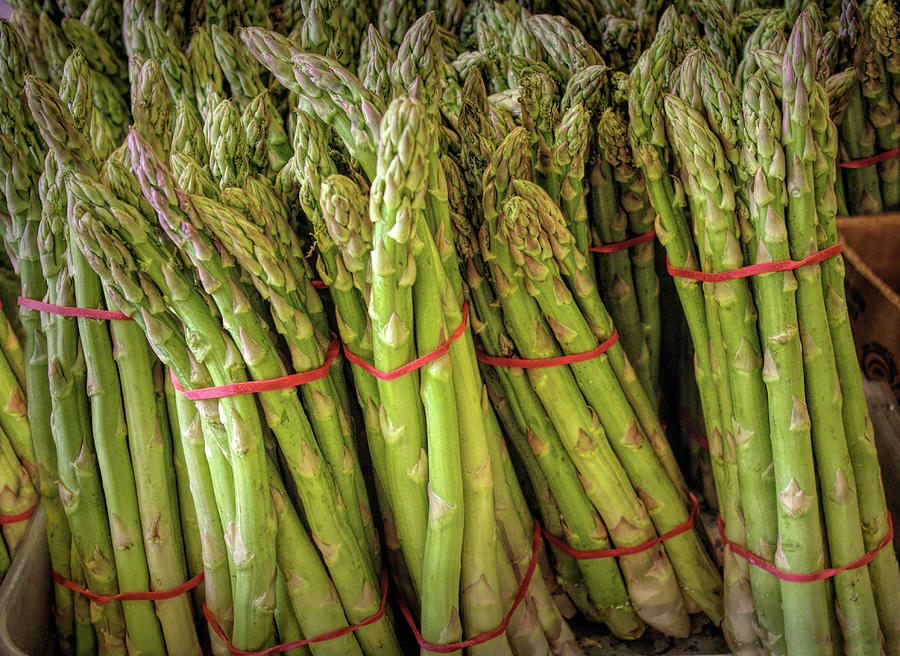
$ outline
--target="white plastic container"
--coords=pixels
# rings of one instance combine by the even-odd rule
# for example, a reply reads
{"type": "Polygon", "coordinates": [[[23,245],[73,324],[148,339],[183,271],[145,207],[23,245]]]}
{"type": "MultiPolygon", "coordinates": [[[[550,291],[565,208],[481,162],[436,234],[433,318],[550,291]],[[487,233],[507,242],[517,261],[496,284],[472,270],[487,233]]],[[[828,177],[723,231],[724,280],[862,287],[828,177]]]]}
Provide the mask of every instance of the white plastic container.
{"type": "Polygon", "coordinates": [[[0,656],[49,656],[55,653],[53,645],[53,621],[51,607],[52,583],[50,574],[49,553],[43,509],[39,507],[31,519],[23,540],[0,587],[0,656]]]}

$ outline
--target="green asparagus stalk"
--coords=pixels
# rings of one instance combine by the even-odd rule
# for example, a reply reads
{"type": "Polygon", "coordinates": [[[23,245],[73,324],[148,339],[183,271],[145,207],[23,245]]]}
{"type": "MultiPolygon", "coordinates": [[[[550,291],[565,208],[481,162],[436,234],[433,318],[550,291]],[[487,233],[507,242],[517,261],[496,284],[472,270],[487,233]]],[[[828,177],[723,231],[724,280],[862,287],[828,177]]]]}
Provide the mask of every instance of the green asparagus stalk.
{"type": "MultiPolygon", "coordinates": [[[[561,218],[538,187],[525,181],[513,181],[517,195],[507,218],[507,238],[521,269],[536,291],[536,298],[563,350],[569,354],[589,351],[596,344],[593,333],[561,279],[558,267],[549,251],[541,247],[549,243],[549,235],[564,248],[572,248],[572,242],[559,239],[565,232],[539,223],[543,213],[557,214],[555,224],[562,226],[561,218]],[[537,244],[522,241],[526,234],[536,236],[537,244]]],[[[642,444],[646,438],[606,356],[602,355],[596,359],[574,364],[571,368],[585,397],[597,413],[609,438],[609,442],[636,486],[640,488],[658,531],[662,533],[687,520],[687,512],[680,492],[653,450],[635,449],[633,445],[642,444]],[[659,507],[667,507],[665,517],[658,514],[659,507]]],[[[713,619],[721,615],[720,583],[717,572],[694,531],[665,542],[665,546],[686,593],[713,619]]]]}
{"type": "MultiPolygon", "coordinates": [[[[192,578],[204,573],[203,549],[199,523],[190,488],[190,480],[182,442],[182,429],[178,421],[176,406],[176,391],[164,366],[153,355],[154,363],[153,370],[158,412],[166,418],[167,428],[172,441],[173,457],[181,533],[183,539],[188,577],[192,578]]],[[[202,605],[205,595],[205,587],[202,582],[190,592],[194,611],[197,617],[202,616],[202,605]]],[[[115,301],[107,295],[107,303],[115,305],[115,301]]]]}
{"type": "MultiPolygon", "coordinates": [[[[89,656],[97,653],[98,649],[97,635],[91,622],[91,615],[90,602],[86,597],[79,595],[75,600],[75,631],[74,652],[75,656],[89,656]]],[[[83,566],[73,541],[71,549],[71,580],[82,587],[86,585],[83,566]]]]}
{"type": "Polygon", "coordinates": [[[357,74],[364,87],[387,104],[393,96],[393,83],[391,79],[391,71],[396,58],[389,44],[374,25],[369,24],[366,36],[361,45],[357,70],[357,74]]]}
{"type": "MultiPolygon", "coordinates": [[[[161,67],[157,59],[148,59],[137,69],[131,91],[133,116],[135,129],[146,139],[160,156],[166,154],[171,141],[171,100],[163,78],[161,67]]],[[[137,66],[136,62],[132,62],[132,66],[137,66]]]]}
{"type": "Polygon", "coordinates": [[[44,45],[39,39],[34,39],[34,35],[39,35],[39,10],[35,4],[28,4],[22,3],[17,6],[13,6],[10,11],[9,22],[14,26],[20,38],[29,39],[31,47],[28,48],[27,54],[30,72],[43,80],[48,81],[49,77],[47,58],[44,45]]]}
{"type": "Polygon", "coordinates": [[[588,43],[583,34],[564,17],[545,14],[537,14],[526,17],[524,21],[527,27],[544,48],[547,62],[554,68],[563,79],[567,80],[578,71],[586,67],[602,63],[599,53],[588,43]]]}
{"type": "Polygon", "coordinates": [[[68,42],[73,46],[83,51],[92,69],[108,77],[123,94],[127,88],[127,63],[113,49],[112,45],[100,36],[91,28],[82,21],[72,18],[63,18],[60,24],[63,33],[68,42]]]}
{"type": "Polygon", "coordinates": [[[189,62],[189,69],[193,77],[193,85],[197,109],[204,118],[210,110],[209,99],[215,94],[221,95],[223,91],[223,74],[216,57],[215,48],[210,32],[205,26],[197,26],[194,30],[187,49],[187,55],[189,62]]]}
{"type": "Polygon", "coordinates": [[[242,186],[249,171],[247,145],[239,111],[231,100],[223,100],[210,111],[204,124],[204,136],[210,148],[210,172],[221,188],[242,186]]]}
{"type": "Polygon", "coordinates": [[[243,42],[262,65],[269,69],[279,82],[289,90],[298,94],[300,108],[333,126],[343,141],[349,153],[357,160],[368,179],[373,180],[375,173],[376,151],[383,103],[364,87],[358,78],[329,58],[311,53],[303,53],[288,39],[273,32],[255,28],[247,28],[240,33],[243,42]]]}
{"type": "MultiPolygon", "coordinates": [[[[457,642],[462,636],[459,597],[463,556],[465,518],[471,511],[465,503],[461,450],[462,442],[455,389],[457,382],[449,353],[421,367],[420,375],[427,436],[428,474],[428,518],[422,563],[421,622],[424,637],[433,642],[457,642]]],[[[444,288],[447,284],[442,266],[432,256],[433,243],[413,244],[412,250],[417,250],[413,290],[416,346],[419,356],[431,352],[446,340],[451,330],[445,323],[442,310],[444,288]]],[[[425,226],[425,218],[421,215],[410,220],[414,227],[425,226]]],[[[397,114],[387,113],[387,120],[402,120],[397,114]]],[[[413,120],[408,119],[407,129],[418,127],[413,120]]],[[[414,208],[410,211],[423,213],[423,208],[414,208]]],[[[419,232],[413,239],[424,239],[419,232]]]]}
{"type": "MultiPolygon", "coordinates": [[[[38,502],[35,486],[30,475],[20,462],[7,436],[0,430],[0,480],[0,516],[7,516],[19,514],[35,507],[38,502]]],[[[3,541],[10,556],[14,556],[28,526],[27,522],[16,522],[3,525],[2,530],[3,541]]]]}
{"type": "MultiPolygon", "coordinates": [[[[244,222],[238,213],[225,206],[201,197],[192,197],[200,225],[217,238],[251,276],[256,286],[267,298],[272,308],[271,313],[276,329],[287,341],[295,369],[299,371],[322,366],[328,339],[313,330],[302,300],[290,291],[299,284],[285,265],[279,266],[286,258],[277,245],[260,230],[244,222]]],[[[336,387],[341,382],[330,375],[302,386],[300,390],[315,436],[330,467],[351,524],[361,547],[372,555],[375,550],[375,539],[371,524],[364,519],[371,516],[350,430],[350,423],[336,387]]]]}
{"type": "MultiPolygon", "coordinates": [[[[742,501],[753,504],[753,512],[744,512],[748,545],[762,558],[772,558],[782,526],[776,518],[775,488],[767,472],[772,465],[774,448],[770,441],[769,423],[773,421],[788,421],[778,432],[802,430],[802,425],[790,418],[798,416],[804,396],[793,394],[788,398],[775,388],[777,376],[765,370],[755,324],[755,311],[746,279],[716,284],[713,294],[724,340],[728,366],[726,374],[732,391],[735,444],[742,501]],[[773,377],[768,400],[763,387],[763,379],[773,377]],[[788,414],[779,404],[790,403],[788,414]],[[769,419],[770,413],[782,419],[769,419]]],[[[680,158],[686,167],[685,182],[696,205],[693,211],[695,239],[703,241],[703,268],[714,272],[731,270],[743,264],[737,220],[733,212],[735,193],[721,170],[726,168],[724,152],[699,113],[674,97],[666,99],[666,114],[680,158]],[[703,176],[702,172],[711,168],[719,173],[717,177],[703,176]]],[[[760,628],[767,632],[766,644],[776,652],[783,648],[778,644],[783,626],[778,613],[778,583],[770,574],[754,569],[750,573],[760,628]]],[[[776,460],[775,469],[790,463],[794,466],[783,475],[789,479],[810,466],[797,446],[793,460],[776,460]]],[[[783,281],[773,281],[767,295],[783,288],[783,281]]],[[[764,335],[766,340],[778,339],[773,331],[764,335]]],[[[767,342],[766,347],[771,356],[772,344],[767,342]]],[[[793,517],[787,509],[782,516],[793,517]]]]}
{"type": "MultiPolygon", "coordinates": [[[[294,642],[302,639],[302,633],[289,600],[283,578],[279,577],[276,582],[275,622],[280,643],[294,642]]],[[[308,656],[310,652],[308,647],[303,646],[284,652],[292,656],[308,656]]]]}
{"type": "MultiPolygon", "coordinates": [[[[43,322],[47,333],[48,372],[54,440],[57,446],[59,468],[59,493],[72,533],[72,538],[85,571],[88,586],[92,591],[109,594],[118,592],[113,547],[89,421],[85,380],[85,360],[78,341],[78,330],[75,320],[49,314],[43,322]]],[[[76,302],[71,275],[65,260],[64,226],[55,232],[50,229],[50,218],[58,218],[63,209],[50,210],[50,197],[44,194],[45,210],[49,218],[42,221],[41,238],[41,261],[48,284],[48,300],[54,304],[74,306],[76,302]]],[[[99,644],[107,653],[125,653],[125,621],[120,603],[114,602],[103,606],[91,620],[98,634],[99,644]]]]}

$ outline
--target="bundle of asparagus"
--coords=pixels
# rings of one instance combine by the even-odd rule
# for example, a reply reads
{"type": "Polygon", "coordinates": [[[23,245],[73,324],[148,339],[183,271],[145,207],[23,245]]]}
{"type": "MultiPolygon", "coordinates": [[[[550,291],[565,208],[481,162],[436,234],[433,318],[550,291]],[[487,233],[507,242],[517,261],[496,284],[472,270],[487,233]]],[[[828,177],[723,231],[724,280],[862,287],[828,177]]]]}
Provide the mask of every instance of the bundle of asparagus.
{"type": "Polygon", "coordinates": [[[837,205],[834,190],[837,132],[829,114],[829,98],[816,11],[808,8],[794,22],[779,68],[771,66],[747,76],[739,92],[731,75],[704,44],[691,51],[690,23],[673,11],[632,73],[631,137],[657,214],[657,233],[666,250],[695,347],[695,375],[702,402],[725,537],[726,635],[739,653],[872,653],[896,651],[898,568],[892,548],[884,544],[889,522],[844,301],[842,261],[835,253],[837,205]],[[749,264],[761,265],[750,282],[729,272],[749,264]],[[808,263],[790,270],[771,264],[813,257],[808,263]]]}
{"type": "Polygon", "coordinates": [[[846,0],[842,5],[839,28],[837,61],[853,66],[858,81],[848,93],[847,105],[840,120],[836,121],[840,138],[838,160],[842,173],[842,195],[837,196],[839,214],[867,214],[900,209],[900,79],[900,15],[894,3],[884,0],[863,3],[860,7],[855,0],[846,0]]]}
{"type": "MultiPolygon", "coordinates": [[[[651,627],[673,636],[687,635],[695,611],[724,624],[730,644],[740,654],[876,650],[878,628],[895,651],[897,563],[889,549],[825,582],[780,581],[767,562],[793,574],[852,564],[882,544],[887,523],[845,314],[839,258],[791,272],[717,283],[675,278],[695,351],[695,373],[726,539],[725,587],[694,522],[696,509],[657,416],[662,339],[652,220],[674,268],[717,272],[834,249],[836,128],[862,102],[888,140],[891,30],[886,0],[863,6],[875,51],[825,29],[834,7],[763,9],[755,3],[682,3],[696,21],[652,3],[560,2],[561,16],[540,13],[548,3],[476,2],[285,2],[271,15],[261,2],[67,3],[17,3],[12,22],[0,24],[0,165],[5,177],[5,240],[22,280],[25,365],[10,377],[28,389],[33,461],[49,521],[59,630],[66,653],[277,649],[294,653],[399,653],[410,637],[385,604],[388,574],[422,651],[573,655],[580,651],[565,618],[572,606],[626,640],[651,627]]],[[[859,34],[855,5],[846,2],[843,34],[859,34]]]]}

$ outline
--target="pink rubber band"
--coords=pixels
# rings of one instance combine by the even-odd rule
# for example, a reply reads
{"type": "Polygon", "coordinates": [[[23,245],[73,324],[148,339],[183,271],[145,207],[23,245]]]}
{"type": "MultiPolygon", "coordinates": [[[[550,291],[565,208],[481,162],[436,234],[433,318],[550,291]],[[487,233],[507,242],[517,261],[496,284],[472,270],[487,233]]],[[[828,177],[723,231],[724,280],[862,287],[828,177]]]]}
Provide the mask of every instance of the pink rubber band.
{"type": "Polygon", "coordinates": [[[668,272],[673,276],[705,282],[721,282],[744,278],[766,273],[794,270],[801,267],[818,263],[842,252],[842,245],[839,243],[817,252],[798,261],[794,260],[778,261],[754,264],[728,271],[713,273],[672,267],[667,256],[666,263],[668,272]]]}
{"type": "Polygon", "coordinates": [[[348,360],[377,378],[386,381],[395,379],[414,371],[431,362],[441,357],[448,352],[453,342],[463,334],[468,324],[469,312],[468,302],[464,301],[462,308],[462,317],[460,323],[446,341],[430,352],[413,360],[406,364],[391,371],[386,372],[378,369],[357,355],[353,353],[344,345],[343,350],[348,360]]]}
{"type": "Polygon", "coordinates": [[[646,242],[652,240],[656,234],[655,229],[651,229],[650,231],[632,238],[621,241],[588,248],[589,252],[602,253],[612,253],[621,251],[646,242]]]}
{"type": "Polygon", "coordinates": [[[322,365],[314,369],[271,379],[256,381],[246,381],[196,389],[185,389],[170,368],[169,373],[173,386],[189,400],[206,400],[246,394],[274,391],[294,387],[321,379],[328,374],[329,369],[339,350],[339,342],[336,335],[333,335],[322,365]]]}
{"type": "Polygon", "coordinates": [[[827,579],[841,572],[858,568],[866,565],[871,562],[884,547],[893,541],[893,527],[891,514],[887,512],[888,530],[883,538],[875,548],[865,554],[860,558],[844,566],[837,568],[828,568],[817,572],[807,573],[797,573],[785,572],[752,553],[752,552],[728,539],[725,534],[725,526],[721,516],[717,517],[717,522],[719,533],[724,545],[728,547],[732,552],[742,557],[752,564],[782,580],[790,582],[809,582],[827,579]]]}
{"type": "Polygon", "coordinates": [[[894,158],[900,157],[900,147],[898,147],[872,156],[856,160],[852,160],[838,163],[839,167],[850,169],[855,169],[864,168],[894,158]]]}
{"type": "Polygon", "coordinates": [[[507,357],[495,356],[476,350],[476,358],[483,363],[496,366],[527,369],[539,369],[581,362],[596,358],[604,353],[619,340],[618,330],[614,328],[613,334],[594,348],[586,352],[539,359],[528,359],[513,357],[507,357]]]}
{"type": "Polygon", "coordinates": [[[24,511],[16,514],[0,517],[0,525],[16,523],[29,519],[36,511],[37,505],[36,505],[24,511]]]}
{"type": "Polygon", "coordinates": [[[388,578],[386,567],[382,570],[381,583],[381,597],[379,609],[374,614],[358,623],[351,625],[310,638],[274,646],[260,651],[248,651],[237,648],[229,641],[224,631],[204,602],[203,607],[203,614],[213,631],[223,642],[230,653],[235,656],[266,656],[273,654],[281,653],[295,649],[314,643],[324,642],[347,635],[382,618],[386,609],[386,599],[388,587],[388,578]]]}
{"type": "Polygon", "coordinates": [[[61,316],[104,320],[114,320],[133,321],[131,317],[123,313],[97,309],[62,306],[46,303],[25,297],[19,296],[17,300],[19,306],[24,307],[46,313],[61,315],[61,316]]]}
{"type": "Polygon", "coordinates": [[[103,604],[115,601],[160,601],[174,598],[187,592],[199,585],[205,578],[202,572],[176,587],[169,590],[133,593],[121,593],[113,595],[106,595],[94,593],[80,586],[76,583],[56,572],[51,570],[51,576],[55,582],[72,591],[82,595],[96,603],[103,604]]]}
{"type": "Polygon", "coordinates": [[[488,631],[459,642],[446,644],[439,644],[430,642],[424,639],[413,618],[410,610],[401,596],[398,600],[398,604],[403,615],[413,632],[418,645],[423,649],[429,652],[440,653],[449,653],[484,643],[497,637],[505,632],[514,613],[525,597],[537,565],[540,543],[540,528],[536,521],[533,526],[532,543],[532,553],[528,568],[521,582],[516,596],[511,607],[498,626],[488,631]]]}
{"type": "Polygon", "coordinates": [[[698,501],[694,495],[690,494],[692,504],[690,516],[685,522],[661,535],[634,546],[610,549],[581,551],[573,548],[559,538],[542,528],[542,532],[545,538],[561,550],[574,558],[583,560],[625,556],[636,554],[647,550],[656,545],[685,533],[693,528],[698,508],[698,501]]]}

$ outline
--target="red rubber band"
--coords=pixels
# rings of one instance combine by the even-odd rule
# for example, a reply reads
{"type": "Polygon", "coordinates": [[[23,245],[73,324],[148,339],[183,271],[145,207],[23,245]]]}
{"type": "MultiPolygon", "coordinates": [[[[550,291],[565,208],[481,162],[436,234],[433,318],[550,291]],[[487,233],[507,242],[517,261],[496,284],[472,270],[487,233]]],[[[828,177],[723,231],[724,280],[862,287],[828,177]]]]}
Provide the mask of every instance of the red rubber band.
{"type": "Polygon", "coordinates": [[[613,253],[628,249],[634,246],[650,241],[656,236],[655,228],[644,234],[622,241],[588,248],[589,252],[602,253],[613,253]]]}
{"type": "Polygon", "coordinates": [[[614,328],[613,334],[594,348],[585,352],[541,359],[529,359],[510,357],[493,356],[478,350],[475,351],[476,358],[483,363],[496,366],[527,369],[538,369],[581,362],[596,358],[604,353],[619,340],[618,330],[614,328]]]}
{"type": "Polygon", "coordinates": [[[696,428],[688,415],[684,405],[679,405],[678,412],[679,420],[683,427],[687,429],[690,434],[699,444],[702,448],[708,451],[709,449],[709,443],[705,435],[696,428]]]}
{"type": "Polygon", "coordinates": [[[20,296],[17,301],[19,306],[44,312],[69,317],[85,318],[103,320],[116,320],[133,321],[131,317],[123,313],[98,309],[71,307],[55,305],[20,296]]]}
{"type": "Polygon", "coordinates": [[[176,587],[169,590],[131,593],[121,593],[113,595],[97,594],[85,589],[69,579],[54,571],[51,571],[52,578],[57,583],[74,592],[78,593],[99,604],[104,604],[113,601],[160,601],[174,598],[186,593],[196,587],[205,579],[202,572],[176,587]]]}
{"type": "Polygon", "coordinates": [[[272,391],[294,387],[321,379],[328,374],[329,369],[339,350],[339,343],[337,336],[333,334],[331,342],[326,352],[323,364],[317,368],[276,378],[257,381],[247,381],[195,389],[185,389],[170,369],[170,376],[173,386],[189,400],[207,400],[239,395],[272,391]]]}
{"type": "Polygon", "coordinates": [[[871,562],[884,547],[893,541],[893,527],[891,513],[887,512],[888,530],[885,536],[875,548],[865,554],[860,558],[844,566],[837,568],[828,568],[817,572],[807,573],[797,573],[785,572],[757,556],[745,548],[729,540],[725,535],[725,527],[720,515],[717,518],[718,529],[724,545],[730,548],[732,552],[742,557],[752,564],[782,580],[790,582],[809,582],[821,580],[832,577],[841,572],[858,568],[866,565],[871,562]]]}
{"type": "Polygon", "coordinates": [[[691,493],[692,506],[689,518],[682,524],[661,535],[634,546],[618,548],[582,551],[575,549],[557,537],[542,528],[542,533],[547,540],[575,559],[584,560],[633,555],[644,551],[656,545],[685,533],[693,528],[698,508],[698,502],[695,496],[691,493]]]}
{"type": "Polygon", "coordinates": [[[314,288],[319,289],[327,289],[327,285],[324,281],[316,279],[317,280],[312,280],[312,284],[314,288]]]}
{"type": "Polygon", "coordinates": [[[224,631],[203,601],[203,614],[213,631],[223,642],[231,654],[235,656],[264,656],[281,653],[314,643],[329,641],[349,634],[363,627],[373,623],[381,619],[385,612],[388,583],[387,568],[382,570],[381,581],[381,597],[379,609],[372,615],[356,624],[348,626],[313,637],[279,645],[259,651],[248,651],[237,648],[227,638],[224,631]]]}
{"type": "Polygon", "coordinates": [[[408,363],[388,372],[382,371],[352,352],[344,344],[343,349],[346,357],[351,362],[377,378],[386,381],[393,380],[409,373],[441,357],[448,352],[453,342],[463,334],[468,324],[469,308],[467,301],[464,301],[462,307],[462,316],[460,322],[448,339],[432,351],[415,359],[408,363]]]}
{"type": "Polygon", "coordinates": [[[446,644],[440,644],[432,643],[424,639],[416,624],[408,607],[401,596],[398,600],[398,604],[403,615],[413,632],[419,646],[426,651],[437,653],[449,653],[484,643],[495,638],[504,633],[515,611],[524,599],[536,568],[540,544],[540,528],[536,521],[533,526],[532,545],[532,554],[528,568],[520,584],[519,589],[511,607],[498,626],[488,631],[459,642],[446,644]]]}
{"type": "Polygon", "coordinates": [[[798,261],[792,260],[769,262],[751,265],[724,272],[713,273],[672,267],[667,256],[666,263],[667,269],[671,276],[691,279],[703,282],[721,282],[754,276],[760,274],[792,270],[805,266],[819,263],[842,252],[842,245],[838,243],[821,251],[817,252],[798,261]]]}
{"type": "Polygon", "coordinates": [[[20,513],[6,516],[0,517],[0,525],[16,523],[29,519],[36,511],[37,505],[35,505],[30,508],[20,513]]]}
{"type": "Polygon", "coordinates": [[[864,168],[894,158],[900,157],[900,147],[898,147],[872,156],[856,160],[852,160],[838,163],[839,167],[850,169],[855,169],[864,168]]]}

